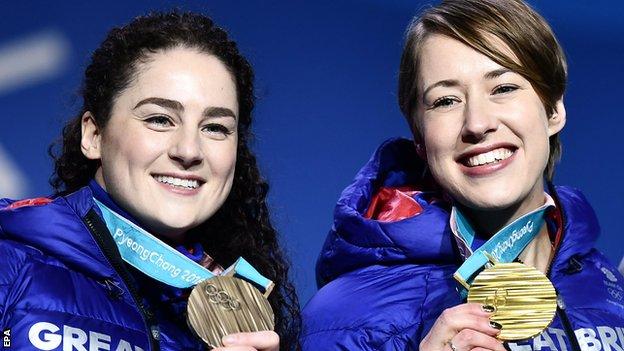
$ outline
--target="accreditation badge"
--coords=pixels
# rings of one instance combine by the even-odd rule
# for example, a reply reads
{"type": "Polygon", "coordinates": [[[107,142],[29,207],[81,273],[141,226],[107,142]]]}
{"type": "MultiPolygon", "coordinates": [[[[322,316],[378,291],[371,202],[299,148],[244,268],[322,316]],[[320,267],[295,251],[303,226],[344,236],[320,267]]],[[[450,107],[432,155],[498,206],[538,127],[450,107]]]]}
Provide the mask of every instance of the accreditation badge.
{"type": "Polygon", "coordinates": [[[467,302],[472,302],[494,306],[496,309],[489,319],[500,324],[502,328],[497,338],[504,341],[521,340],[530,338],[540,334],[552,321],[557,309],[555,289],[549,279],[538,270],[518,262],[496,263],[490,267],[485,269],[476,276],[468,291],[467,302]]]}
{"type": "Polygon", "coordinates": [[[226,335],[234,333],[274,330],[274,314],[267,298],[269,291],[264,295],[253,285],[246,281],[232,276],[218,276],[202,281],[194,287],[189,297],[187,311],[187,321],[191,329],[211,348],[222,347],[222,338],[226,335]]]}

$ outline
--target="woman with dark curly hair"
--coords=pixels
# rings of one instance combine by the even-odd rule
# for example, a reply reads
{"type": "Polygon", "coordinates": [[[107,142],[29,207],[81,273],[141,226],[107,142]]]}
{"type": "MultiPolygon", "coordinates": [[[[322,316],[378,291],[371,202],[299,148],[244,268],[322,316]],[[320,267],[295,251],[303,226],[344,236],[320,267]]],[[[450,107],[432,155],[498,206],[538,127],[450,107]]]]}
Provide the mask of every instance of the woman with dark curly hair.
{"type": "MultiPolygon", "coordinates": [[[[224,276],[222,266],[233,264],[232,272],[250,283],[244,283],[266,294],[275,315],[275,329],[224,335],[219,350],[295,350],[299,323],[298,301],[288,277],[288,265],[277,242],[277,234],[271,223],[266,201],[268,186],[259,173],[256,160],[249,147],[251,115],[254,104],[253,71],[232,40],[208,18],[194,13],[155,13],[135,20],[125,26],[113,29],[92,56],[82,86],[83,107],[64,128],[60,150],[50,148],[56,164],[51,182],[57,193],[54,197],[18,201],[0,200],[0,318],[0,329],[11,332],[11,349],[70,350],[171,350],[206,349],[205,344],[187,326],[187,304],[190,288],[205,277],[224,276]],[[242,257],[267,278],[244,269],[242,257]]],[[[240,301],[233,297],[228,306],[237,309],[240,301]]]]}

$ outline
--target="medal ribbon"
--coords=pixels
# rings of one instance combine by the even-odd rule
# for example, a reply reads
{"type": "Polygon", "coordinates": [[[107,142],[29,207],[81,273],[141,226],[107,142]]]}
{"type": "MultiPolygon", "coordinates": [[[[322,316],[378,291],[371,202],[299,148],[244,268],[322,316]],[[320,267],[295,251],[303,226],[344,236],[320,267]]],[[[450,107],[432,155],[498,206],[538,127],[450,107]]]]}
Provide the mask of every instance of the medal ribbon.
{"type": "MultiPolygon", "coordinates": [[[[202,281],[217,276],[209,270],[195,262],[146,231],[115,212],[94,198],[95,202],[102,212],[102,216],[118,248],[123,260],[150,277],[168,285],[180,288],[190,288],[202,281]]],[[[267,296],[273,286],[273,282],[263,276],[250,264],[240,256],[234,264],[225,270],[221,275],[234,275],[255,285],[267,296]]]]}
{"type": "Polygon", "coordinates": [[[467,296],[467,292],[475,276],[490,263],[490,258],[495,261],[491,263],[500,262],[506,263],[514,261],[531,241],[538,234],[544,223],[546,210],[550,207],[554,207],[554,200],[546,193],[546,204],[520,217],[500,230],[482,245],[475,249],[479,242],[475,239],[476,233],[466,218],[457,207],[453,206],[450,221],[450,225],[457,241],[459,250],[465,261],[454,274],[454,278],[464,287],[459,291],[463,299],[467,296]]]}

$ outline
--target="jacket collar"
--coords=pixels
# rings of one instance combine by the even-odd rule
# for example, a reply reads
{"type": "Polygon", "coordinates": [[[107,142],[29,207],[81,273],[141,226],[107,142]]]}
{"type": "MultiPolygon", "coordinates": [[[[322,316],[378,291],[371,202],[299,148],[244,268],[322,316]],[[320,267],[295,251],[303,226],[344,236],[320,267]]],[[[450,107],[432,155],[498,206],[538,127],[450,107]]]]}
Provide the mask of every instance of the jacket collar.
{"type": "Polygon", "coordinates": [[[55,257],[68,267],[88,275],[100,278],[109,278],[115,274],[113,269],[107,262],[82,219],[94,206],[92,192],[89,187],[84,187],[66,196],[61,196],[48,203],[41,205],[25,206],[8,209],[4,205],[13,202],[9,200],[2,200],[0,212],[0,239],[13,240],[27,245],[38,250],[47,256],[55,257]]]}
{"type": "MultiPolygon", "coordinates": [[[[342,193],[335,209],[333,226],[326,240],[317,263],[317,283],[321,286],[341,275],[360,268],[375,265],[421,264],[455,264],[459,263],[454,241],[449,225],[450,206],[445,201],[418,201],[423,210],[418,214],[398,221],[380,221],[366,218],[365,214],[374,195],[382,187],[395,187],[410,186],[419,188],[424,193],[434,194],[438,192],[436,184],[430,179],[423,176],[426,165],[416,154],[413,142],[402,138],[393,138],[383,143],[359,172],[352,183],[342,193]]],[[[599,232],[599,228],[595,214],[581,193],[576,190],[565,187],[556,187],[555,198],[562,210],[564,227],[563,240],[553,263],[553,269],[558,270],[567,266],[567,260],[574,255],[582,255],[592,249],[599,232]]]]}

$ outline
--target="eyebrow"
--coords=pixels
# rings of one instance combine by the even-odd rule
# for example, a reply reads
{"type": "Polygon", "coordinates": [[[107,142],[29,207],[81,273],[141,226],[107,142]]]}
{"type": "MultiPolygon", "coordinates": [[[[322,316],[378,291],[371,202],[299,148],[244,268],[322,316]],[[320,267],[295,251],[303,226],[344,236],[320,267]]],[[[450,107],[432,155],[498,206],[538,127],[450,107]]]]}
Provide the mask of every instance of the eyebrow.
{"type": "Polygon", "coordinates": [[[153,104],[170,109],[183,112],[184,108],[180,102],[173,100],[155,97],[149,97],[138,102],[134,109],[146,104],[153,104]]]}
{"type": "Polygon", "coordinates": [[[426,96],[429,91],[437,87],[452,87],[457,86],[460,84],[458,80],[443,80],[435,83],[426,88],[423,93],[423,98],[426,96]]]}
{"type": "Polygon", "coordinates": [[[204,110],[203,115],[206,117],[231,117],[235,119],[236,119],[236,115],[235,114],[231,109],[223,107],[209,107],[204,110]]]}
{"type": "MultiPolygon", "coordinates": [[[[423,97],[427,95],[428,92],[434,88],[439,87],[454,87],[460,85],[459,80],[448,79],[450,80],[445,80],[439,81],[431,85],[425,89],[423,93],[423,97]]],[[[505,68],[500,69],[492,70],[483,75],[486,80],[489,80],[497,78],[502,75],[509,72],[513,72],[512,70],[505,68]]]]}
{"type": "Polygon", "coordinates": [[[497,78],[502,75],[509,72],[514,72],[511,70],[506,68],[502,68],[500,69],[494,70],[487,73],[484,76],[485,79],[489,80],[497,78]]]}
{"type": "MultiPolygon", "coordinates": [[[[154,97],[149,97],[138,102],[134,109],[146,104],[154,104],[165,108],[174,110],[179,112],[184,111],[184,107],[179,101],[162,98],[154,97]]],[[[236,115],[231,109],[224,107],[217,107],[211,106],[204,109],[203,114],[204,117],[231,117],[236,119],[236,115]]]]}

